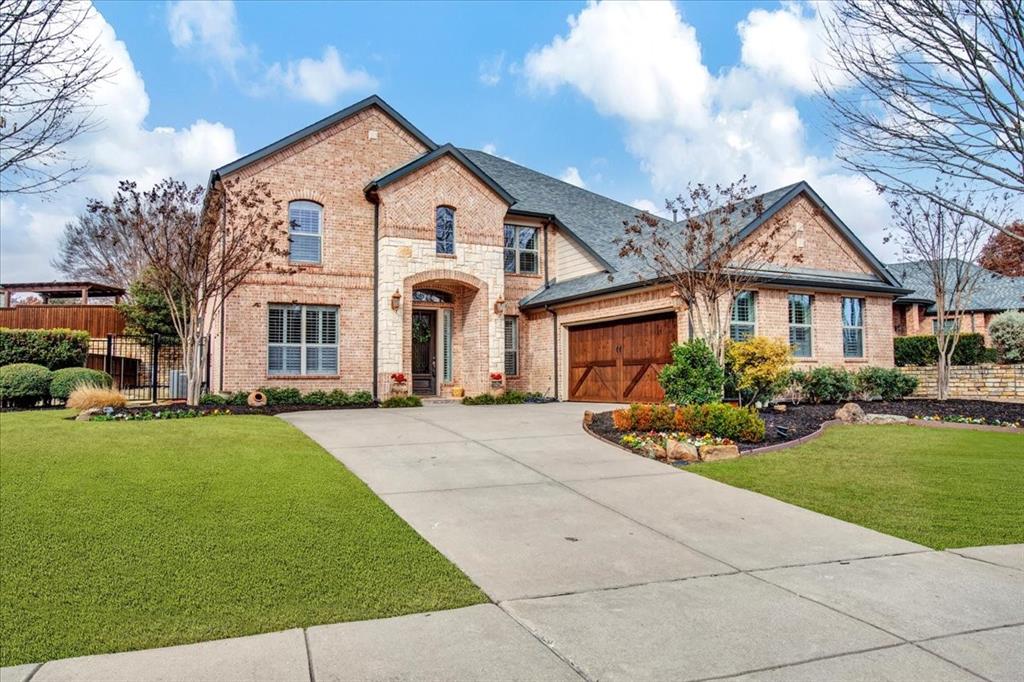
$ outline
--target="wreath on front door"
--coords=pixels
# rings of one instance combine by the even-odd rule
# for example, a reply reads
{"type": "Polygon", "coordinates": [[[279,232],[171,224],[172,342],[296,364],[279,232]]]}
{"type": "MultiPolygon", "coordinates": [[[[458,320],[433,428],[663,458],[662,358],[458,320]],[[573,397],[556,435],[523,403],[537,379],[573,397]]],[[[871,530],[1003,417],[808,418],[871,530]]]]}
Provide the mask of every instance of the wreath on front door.
{"type": "Polygon", "coordinates": [[[428,343],[431,339],[431,335],[429,322],[421,318],[413,319],[412,328],[412,337],[415,342],[420,343],[428,343]]]}

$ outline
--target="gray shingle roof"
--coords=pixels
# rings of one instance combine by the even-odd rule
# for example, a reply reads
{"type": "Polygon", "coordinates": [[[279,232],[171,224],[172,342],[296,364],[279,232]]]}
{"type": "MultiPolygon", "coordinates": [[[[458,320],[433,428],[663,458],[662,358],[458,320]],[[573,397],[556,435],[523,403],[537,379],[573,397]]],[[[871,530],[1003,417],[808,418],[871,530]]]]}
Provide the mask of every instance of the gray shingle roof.
{"type": "MultiPolygon", "coordinates": [[[[964,310],[975,311],[996,311],[1024,309],[1024,277],[1009,277],[991,271],[972,263],[965,264],[978,279],[968,303],[964,310]]],[[[906,288],[913,289],[913,293],[897,299],[896,303],[929,302],[933,303],[928,310],[934,313],[935,290],[931,280],[931,270],[927,261],[913,261],[888,264],[888,269],[901,280],[906,288]]],[[[949,268],[949,288],[953,286],[953,268],[949,268]]]]}

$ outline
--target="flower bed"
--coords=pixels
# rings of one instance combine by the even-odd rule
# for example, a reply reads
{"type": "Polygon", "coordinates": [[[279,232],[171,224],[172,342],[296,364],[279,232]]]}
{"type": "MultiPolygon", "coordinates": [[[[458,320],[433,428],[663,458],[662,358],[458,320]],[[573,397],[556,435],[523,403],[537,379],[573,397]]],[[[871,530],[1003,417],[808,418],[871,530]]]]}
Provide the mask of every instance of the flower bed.
{"type": "MultiPolygon", "coordinates": [[[[906,400],[889,402],[881,401],[857,401],[858,405],[867,413],[890,414],[936,421],[1003,426],[1017,425],[1024,430],[1024,404],[969,400],[906,400]]],[[[822,424],[833,419],[839,404],[802,405],[787,405],[785,412],[776,412],[770,408],[760,411],[759,415],[765,424],[765,435],[761,442],[736,441],[741,452],[783,443],[807,436],[819,430],[822,424]]],[[[610,442],[621,445],[622,432],[616,429],[613,420],[612,411],[595,414],[590,428],[593,433],[610,442]]]]}

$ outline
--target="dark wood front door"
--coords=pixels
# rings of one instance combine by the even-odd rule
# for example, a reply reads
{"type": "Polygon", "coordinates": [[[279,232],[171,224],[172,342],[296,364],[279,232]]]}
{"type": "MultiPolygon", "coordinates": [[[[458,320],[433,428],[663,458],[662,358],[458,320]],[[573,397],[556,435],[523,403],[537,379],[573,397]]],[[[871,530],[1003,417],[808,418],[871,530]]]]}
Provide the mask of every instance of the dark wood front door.
{"type": "Polygon", "coordinates": [[[436,389],[436,312],[432,310],[414,310],[412,317],[412,385],[413,393],[419,395],[436,395],[436,389]]]}
{"type": "Polygon", "coordinates": [[[671,361],[671,345],[676,339],[676,316],[672,313],[578,327],[569,329],[569,398],[576,401],[613,402],[656,402],[665,398],[657,377],[661,369],[671,361]]]}

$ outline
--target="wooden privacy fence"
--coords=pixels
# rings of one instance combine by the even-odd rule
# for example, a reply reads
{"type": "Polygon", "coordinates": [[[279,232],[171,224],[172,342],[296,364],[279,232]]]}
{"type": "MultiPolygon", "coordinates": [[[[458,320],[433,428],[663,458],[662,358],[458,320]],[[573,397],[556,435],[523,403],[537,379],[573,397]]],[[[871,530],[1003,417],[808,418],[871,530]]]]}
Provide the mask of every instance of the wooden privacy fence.
{"type": "Polygon", "coordinates": [[[108,335],[119,335],[124,332],[125,322],[122,314],[112,305],[20,305],[10,308],[0,308],[0,327],[20,329],[44,329],[65,328],[88,331],[92,338],[102,338],[108,335]]]}

